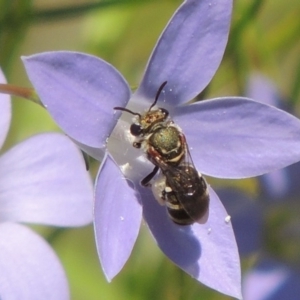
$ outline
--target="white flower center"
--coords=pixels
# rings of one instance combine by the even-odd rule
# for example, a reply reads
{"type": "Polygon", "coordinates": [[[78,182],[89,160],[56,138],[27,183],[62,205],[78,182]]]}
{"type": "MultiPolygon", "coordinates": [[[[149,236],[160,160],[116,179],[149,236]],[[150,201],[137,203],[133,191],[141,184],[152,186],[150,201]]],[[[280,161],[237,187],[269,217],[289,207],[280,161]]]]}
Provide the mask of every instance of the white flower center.
{"type": "MultiPolygon", "coordinates": [[[[141,149],[137,149],[133,147],[133,142],[140,139],[133,136],[130,132],[130,127],[132,123],[135,123],[135,119],[136,117],[127,112],[123,112],[108,140],[107,147],[109,152],[119,166],[121,170],[125,177],[129,179],[135,183],[139,182],[153,170],[154,166],[147,158],[145,152],[141,149]]],[[[126,108],[127,108],[134,112],[142,113],[149,109],[150,104],[147,102],[140,102],[138,105],[137,101],[131,100],[126,108]]]]}

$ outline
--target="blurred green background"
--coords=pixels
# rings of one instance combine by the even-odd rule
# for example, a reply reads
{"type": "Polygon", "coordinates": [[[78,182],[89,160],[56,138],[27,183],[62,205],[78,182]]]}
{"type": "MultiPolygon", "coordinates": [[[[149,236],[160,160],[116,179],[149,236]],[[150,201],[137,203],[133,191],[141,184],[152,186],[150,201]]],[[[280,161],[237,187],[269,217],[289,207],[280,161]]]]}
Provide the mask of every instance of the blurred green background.
{"type": "MultiPolygon", "coordinates": [[[[125,77],[133,88],[137,86],[141,77],[148,58],[162,30],[181,1],[177,0],[107,0],[100,1],[86,0],[0,0],[0,63],[10,83],[30,87],[20,57],[44,51],[59,50],[71,50],[85,52],[99,56],[114,65],[125,77]]],[[[300,87],[300,0],[244,0],[234,2],[234,7],[232,23],[228,46],[222,63],[211,83],[198,99],[230,95],[243,95],[247,78],[254,71],[259,71],[273,80],[284,97],[299,111],[300,87]]],[[[127,299],[164,299],[168,300],[191,299],[231,299],[203,286],[175,266],[162,254],[153,241],[146,227],[143,223],[140,235],[131,257],[121,273],[110,284],[105,280],[96,253],[92,226],[84,228],[57,231],[52,228],[38,228],[53,245],[64,265],[69,278],[72,300],[127,299]]],[[[11,129],[3,151],[24,139],[36,133],[55,130],[59,130],[44,109],[30,102],[14,98],[13,103],[13,116],[11,129]]],[[[226,186],[238,186],[254,196],[257,191],[255,180],[231,181],[222,181],[210,180],[210,183],[226,186]]],[[[243,262],[243,270],[247,269],[255,260],[255,256],[243,262]]],[[[93,162],[92,171],[93,177],[99,163],[93,162]]],[[[299,244],[294,251],[299,251],[299,244]]]]}

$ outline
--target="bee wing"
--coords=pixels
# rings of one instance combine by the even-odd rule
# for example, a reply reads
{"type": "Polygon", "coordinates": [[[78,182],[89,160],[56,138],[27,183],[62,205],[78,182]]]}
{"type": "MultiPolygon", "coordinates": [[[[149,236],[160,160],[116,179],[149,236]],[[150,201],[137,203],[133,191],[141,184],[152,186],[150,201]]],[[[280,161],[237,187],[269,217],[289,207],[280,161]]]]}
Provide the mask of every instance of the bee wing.
{"type": "Polygon", "coordinates": [[[177,199],[187,213],[194,221],[198,222],[205,214],[208,208],[209,200],[209,196],[206,182],[202,175],[198,173],[196,169],[191,164],[188,164],[175,167],[171,167],[164,171],[166,177],[166,181],[167,185],[171,188],[177,199]]]}

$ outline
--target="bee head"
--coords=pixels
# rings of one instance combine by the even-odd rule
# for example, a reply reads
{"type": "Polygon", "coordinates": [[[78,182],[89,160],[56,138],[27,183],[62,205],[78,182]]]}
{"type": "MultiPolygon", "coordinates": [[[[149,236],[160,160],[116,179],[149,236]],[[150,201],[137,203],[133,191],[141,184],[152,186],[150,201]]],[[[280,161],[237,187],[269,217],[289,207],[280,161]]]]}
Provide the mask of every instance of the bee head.
{"type": "Polygon", "coordinates": [[[167,83],[167,81],[165,81],[160,87],[158,90],[154,101],[147,112],[146,113],[142,115],[138,113],[132,111],[126,108],[120,107],[114,107],[115,110],[119,110],[127,112],[133,115],[139,116],[138,117],[139,121],[137,123],[133,123],[130,127],[130,131],[133,136],[142,136],[150,132],[154,125],[155,125],[166,120],[169,114],[169,113],[166,109],[162,108],[160,108],[153,110],[152,109],[156,104],[160,94],[167,83]]]}

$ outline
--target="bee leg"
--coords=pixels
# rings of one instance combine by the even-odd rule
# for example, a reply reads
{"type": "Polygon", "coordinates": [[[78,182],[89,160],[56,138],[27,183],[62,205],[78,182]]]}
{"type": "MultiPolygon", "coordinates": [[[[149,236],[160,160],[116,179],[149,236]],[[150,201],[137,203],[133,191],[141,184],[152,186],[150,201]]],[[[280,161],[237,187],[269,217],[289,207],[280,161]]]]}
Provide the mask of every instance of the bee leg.
{"type": "Polygon", "coordinates": [[[157,166],[155,166],[152,172],[147,175],[141,182],[141,185],[147,187],[145,186],[149,186],[149,183],[155,175],[159,169],[159,167],[157,166]]]}

